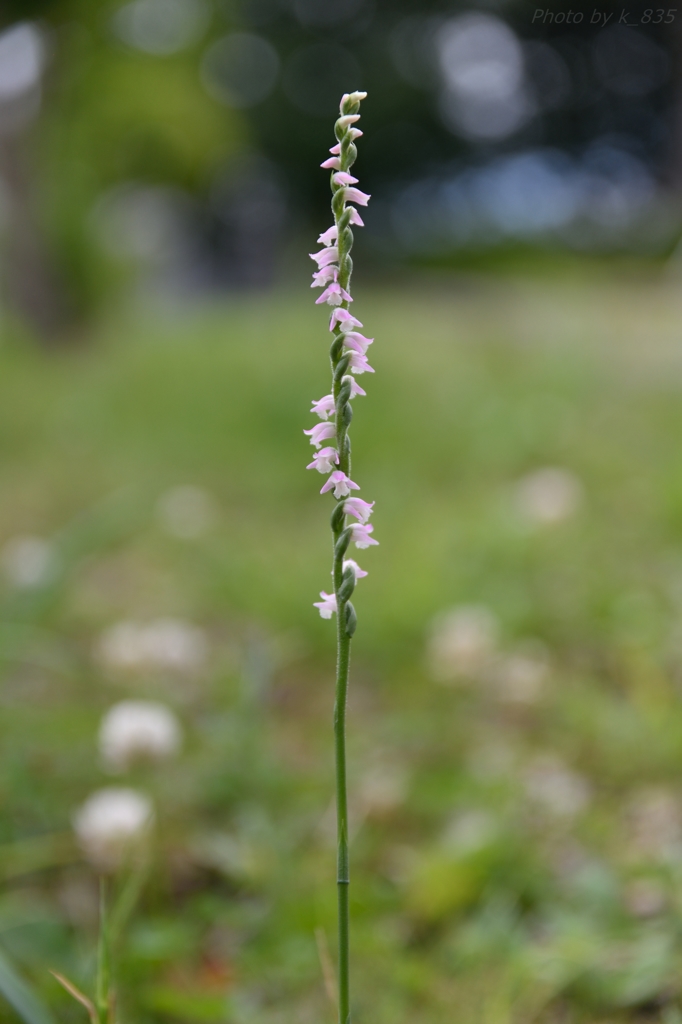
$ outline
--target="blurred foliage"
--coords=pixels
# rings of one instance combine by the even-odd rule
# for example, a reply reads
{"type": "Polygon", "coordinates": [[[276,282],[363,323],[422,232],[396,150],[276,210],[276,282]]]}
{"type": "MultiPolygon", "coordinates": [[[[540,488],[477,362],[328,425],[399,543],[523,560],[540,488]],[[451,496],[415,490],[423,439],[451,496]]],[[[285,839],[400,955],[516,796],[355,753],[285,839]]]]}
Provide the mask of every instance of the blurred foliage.
{"type": "MultiPolygon", "coordinates": [[[[462,278],[455,292],[436,287],[357,295],[365,324],[377,338],[368,398],[355,404],[355,466],[376,508],[377,549],[357,555],[370,576],[359,585],[349,730],[353,832],[353,962],[358,1020],[436,1023],[453,1017],[490,1024],[678,1021],[682,1012],[680,909],[682,905],[682,726],[679,634],[682,507],[677,293],[672,287],[603,278],[601,282],[487,285],[462,278]],[[473,602],[500,622],[491,663],[438,681],[428,654],[434,614],[473,602]],[[528,504],[530,475],[549,466],[579,483],[581,500],[558,515],[528,504]],[[520,651],[544,651],[540,688],[518,672],[520,651]]],[[[320,312],[279,293],[270,300],[138,320],[120,315],[103,324],[96,348],[46,361],[15,338],[0,351],[2,598],[0,950],[62,1021],[82,1021],[82,1012],[46,973],[52,967],[91,992],[97,922],[97,884],[70,835],[70,816],[92,791],[113,781],[100,765],[96,737],[101,715],[122,696],[151,697],[171,705],[182,719],[186,745],[177,760],[114,777],[153,795],[157,818],[150,876],[121,947],[118,974],[122,1021],[269,1023],[330,1020],[315,934],[321,927],[333,951],[335,914],[331,736],[333,629],[311,607],[328,574],[327,503],[305,465],[308,402],[325,391],[324,324],[320,312]],[[121,620],[147,622],[161,615],[189,621],[205,630],[209,658],[193,670],[125,668],[102,659],[102,633],[121,620]],[[204,489],[214,516],[193,537],[169,530],[165,495],[180,484],[204,489]],[[53,568],[33,581],[17,574],[17,538],[28,534],[49,541],[53,568]]]]}
{"type": "Polygon", "coordinates": [[[206,189],[213,174],[240,150],[246,137],[241,117],[210,98],[198,79],[196,46],[160,58],[127,47],[115,36],[110,19],[121,4],[62,0],[37,4],[32,12],[21,5],[21,17],[33,14],[48,31],[49,60],[41,117],[30,127],[28,169],[35,219],[45,236],[45,244],[57,264],[60,281],[76,320],[89,313],[106,296],[122,268],[111,262],[94,242],[92,217],[99,199],[114,185],[127,183],[168,184],[193,191],[206,189]]]}
{"type": "MultiPolygon", "coordinates": [[[[19,139],[30,218],[35,228],[34,248],[42,249],[56,296],[33,296],[34,323],[57,321],[54,331],[74,328],[141,271],[137,255],[112,254],[97,233],[97,218],[118,187],[168,189],[181,212],[184,258],[181,286],[187,289],[244,287],[240,266],[266,267],[257,283],[271,283],[273,255],[280,252],[280,228],[287,208],[289,234],[325,220],[329,200],[326,176],[318,170],[331,138],[331,122],[341,91],[356,87],[369,89],[359,167],[365,189],[375,194],[360,252],[392,270],[396,262],[423,257],[445,264],[459,246],[447,189],[466,168],[482,169],[516,153],[536,154],[532,171],[562,194],[577,189],[596,220],[554,240],[549,249],[602,247],[664,253],[675,244],[677,209],[663,204],[619,235],[617,220],[627,221],[644,193],[665,182],[673,195],[678,181],[675,77],[676,25],[650,23],[631,30],[632,53],[621,36],[605,37],[613,69],[601,72],[594,54],[602,26],[593,24],[593,5],[580,4],[581,25],[536,21],[536,5],[521,1],[480,7],[514,30],[534,111],[517,129],[498,138],[472,138],[447,122],[443,74],[434,41],[440,28],[475,7],[441,0],[363,3],[359,0],[237,0],[194,5],[206,23],[184,42],[163,51],[124,38],[115,20],[136,5],[110,0],[35,0],[23,3],[8,2],[0,15],[2,26],[33,17],[46,32],[48,55],[40,114],[19,139]],[[250,65],[249,46],[263,47],[274,67],[272,86],[255,99],[246,95],[259,75],[250,65]],[[395,231],[396,203],[415,200],[401,191],[413,183],[425,185],[414,226],[395,231]],[[236,47],[231,58],[218,58],[219,74],[236,77],[234,90],[208,82],[206,60],[223,44],[236,47]],[[596,175],[590,200],[580,163],[593,144],[605,148],[584,171],[596,175]],[[257,236],[265,222],[271,233],[257,236]]],[[[492,262],[497,236],[482,227],[457,258],[460,263],[492,262]]],[[[626,13],[636,26],[647,5],[631,2],[626,13]]],[[[38,278],[30,265],[20,272],[25,279],[38,278]]],[[[250,285],[258,278],[258,269],[242,275],[250,285]]],[[[531,229],[529,248],[538,243],[531,229]]]]}

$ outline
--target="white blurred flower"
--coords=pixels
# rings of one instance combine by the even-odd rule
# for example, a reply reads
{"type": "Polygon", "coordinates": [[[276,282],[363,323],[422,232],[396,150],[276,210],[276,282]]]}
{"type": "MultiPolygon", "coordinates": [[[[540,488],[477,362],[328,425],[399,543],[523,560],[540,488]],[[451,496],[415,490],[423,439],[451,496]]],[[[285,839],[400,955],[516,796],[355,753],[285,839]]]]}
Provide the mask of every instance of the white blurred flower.
{"type": "Polygon", "coordinates": [[[105,765],[113,771],[123,771],[138,759],[161,760],[172,756],[179,750],[181,743],[181,729],[175,714],[165,705],[154,701],[138,700],[124,700],[111,707],[102,720],[99,732],[99,748],[105,765]]]}
{"type": "Polygon", "coordinates": [[[629,838],[629,846],[636,856],[662,862],[668,862],[678,859],[682,853],[682,811],[679,800],[674,793],[662,787],[644,787],[636,792],[626,811],[626,828],[629,838]]]}
{"type": "Polygon", "coordinates": [[[487,667],[496,645],[498,630],[498,624],[495,615],[487,607],[473,605],[455,607],[440,614],[434,621],[427,647],[427,654],[432,676],[439,682],[450,683],[460,679],[477,675],[487,667]]]}
{"type": "Polygon", "coordinates": [[[546,650],[541,644],[529,645],[507,655],[501,656],[495,664],[492,674],[492,682],[495,692],[499,699],[508,703],[530,705],[538,700],[546,683],[549,672],[549,662],[546,650]]]}
{"type": "Polygon", "coordinates": [[[14,586],[27,589],[42,586],[50,580],[55,567],[55,553],[53,545],[43,538],[28,535],[11,538],[0,551],[0,558],[5,575],[14,586]]]}
{"type": "Polygon", "coordinates": [[[554,524],[569,519],[579,508],[584,498],[584,490],[581,481],[571,472],[561,468],[549,467],[532,472],[517,481],[515,489],[515,503],[523,517],[531,523],[538,526],[554,524]]]}
{"type": "Polygon", "coordinates": [[[629,882],[624,891],[624,901],[627,908],[634,916],[641,918],[647,918],[655,916],[665,910],[668,902],[665,890],[658,880],[651,878],[638,878],[629,882]]]}
{"type": "Polygon", "coordinates": [[[170,618],[154,620],[146,625],[125,620],[107,629],[100,638],[97,648],[97,656],[106,667],[121,670],[168,670],[180,673],[190,673],[200,670],[204,665],[208,652],[207,640],[203,630],[181,620],[170,618]]]}
{"type": "Polygon", "coordinates": [[[586,779],[566,766],[559,758],[552,755],[543,755],[535,759],[527,768],[524,774],[524,787],[528,798],[542,810],[557,818],[573,818],[586,808],[590,800],[590,785],[586,779]]]}
{"type": "Polygon", "coordinates": [[[214,500],[208,492],[196,486],[186,485],[172,488],[160,496],[156,509],[159,523],[168,534],[184,540],[193,540],[205,534],[213,524],[216,518],[216,510],[214,500]]]}
{"type": "Polygon", "coordinates": [[[96,868],[107,871],[116,868],[143,836],[153,820],[153,806],[147,797],[133,789],[110,787],[94,792],[74,814],[73,823],[78,841],[86,856],[96,868]]]}

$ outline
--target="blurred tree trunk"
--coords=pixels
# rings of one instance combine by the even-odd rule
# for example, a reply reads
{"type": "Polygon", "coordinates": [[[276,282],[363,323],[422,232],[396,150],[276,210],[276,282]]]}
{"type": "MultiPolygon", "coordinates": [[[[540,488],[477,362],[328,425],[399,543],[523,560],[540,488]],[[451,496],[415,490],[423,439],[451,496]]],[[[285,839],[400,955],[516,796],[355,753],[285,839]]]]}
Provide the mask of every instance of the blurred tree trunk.
{"type": "Polygon", "coordinates": [[[63,338],[70,319],[65,292],[37,215],[27,135],[22,132],[10,132],[0,137],[0,180],[4,187],[4,227],[2,243],[2,279],[5,302],[10,312],[23,320],[44,344],[54,344],[63,338]]]}

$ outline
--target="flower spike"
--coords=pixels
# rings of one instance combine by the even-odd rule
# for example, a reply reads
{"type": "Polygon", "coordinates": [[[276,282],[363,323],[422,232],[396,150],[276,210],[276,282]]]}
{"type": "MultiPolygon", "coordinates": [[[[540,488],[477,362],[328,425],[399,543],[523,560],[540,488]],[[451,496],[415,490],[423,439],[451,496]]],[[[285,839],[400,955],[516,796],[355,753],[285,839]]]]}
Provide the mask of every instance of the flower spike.
{"type": "Polygon", "coordinates": [[[319,493],[332,493],[336,502],[331,516],[334,550],[332,573],[333,593],[320,592],[320,600],[313,603],[324,620],[336,614],[337,644],[336,707],[334,721],[337,774],[336,802],[338,846],[339,937],[338,1006],[340,1024],[350,1023],[349,967],[348,818],[345,758],[345,716],[351,639],[357,627],[357,614],[350,599],[359,580],[368,575],[354,560],[345,557],[351,543],[362,550],[377,545],[369,520],[375,505],[351,494],[361,488],[351,478],[350,440],[348,434],[353,414],[352,399],[365,394],[355,375],[374,372],[367,359],[367,350],[374,340],[358,332],[364,324],[348,310],[353,300],[351,288],[353,229],[364,225],[356,206],[366,207],[371,197],[357,187],[358,179],[350,172],[358,153],[354,142],[364,134],[355,126],[360,117],[360,106],[367,94],[361,90],[343,94],[334,128],[335,140],[320,167],[331,172],[333,225],[320,234],[317,242],[324,247],[310,257],[317,264],[311,287],[324,289],[315,302],[333,307],[329,321],[331,338],[332,390],[312,404],[311,413],[322,421],[304,432],[317,451],[307,468],[329,475],[319,493]],[[329,440],[334,444],[322,447],[329,440]]]}

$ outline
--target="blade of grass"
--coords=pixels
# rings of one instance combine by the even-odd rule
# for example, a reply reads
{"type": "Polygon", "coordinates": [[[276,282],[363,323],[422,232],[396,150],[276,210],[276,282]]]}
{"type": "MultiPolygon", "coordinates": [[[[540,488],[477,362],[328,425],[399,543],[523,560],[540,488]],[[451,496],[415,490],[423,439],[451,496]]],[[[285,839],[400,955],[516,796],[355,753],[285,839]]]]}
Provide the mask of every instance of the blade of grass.
{"type": "Polygon", "coordinates": [[[0,992],[26,1024],[55,1024],[54,1019],[48,1009],[39,997],[26,982],[22,979],[4,953],[0,952],[0,992]]]}
{"type": "Polygon", "coordinates": [[[90,1017],[92,1024],[98,1024],[97,1011],[92,1001],[64,976],[53,970],[49,970],[53,976],[71,996],[85,1007],[90,1017]]]}
{"type": "Polygon", "coordinates": [[[325,991],[328,998],[335,1011],[338,1012],[337,986],[337,982],[328,943],[326,934],[322,926],[315,927],[315,936],[323,978],[325,991]]]}

